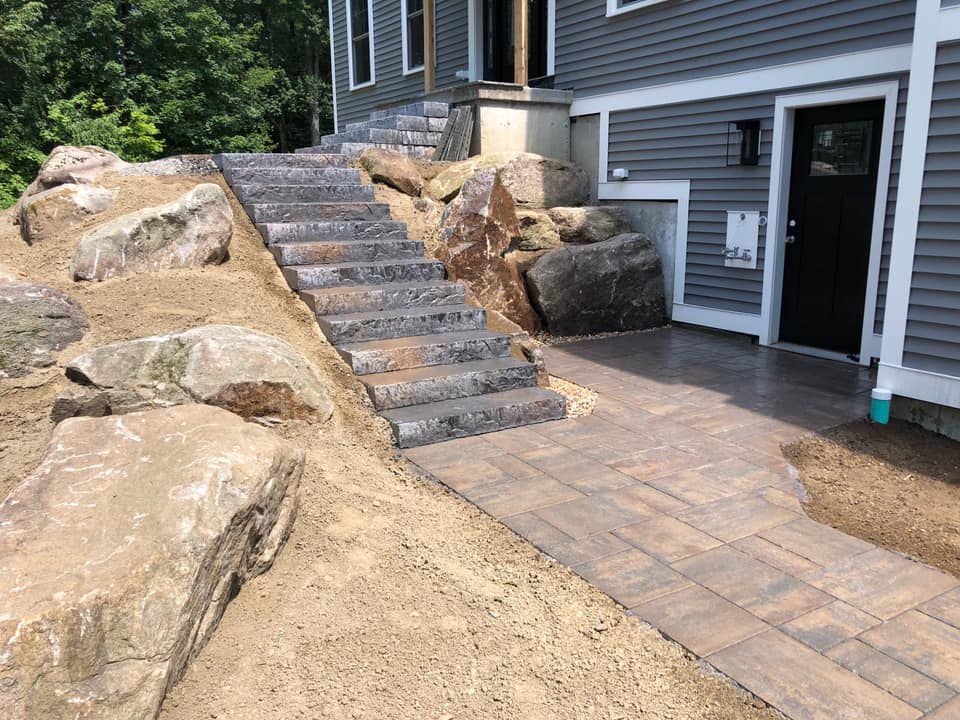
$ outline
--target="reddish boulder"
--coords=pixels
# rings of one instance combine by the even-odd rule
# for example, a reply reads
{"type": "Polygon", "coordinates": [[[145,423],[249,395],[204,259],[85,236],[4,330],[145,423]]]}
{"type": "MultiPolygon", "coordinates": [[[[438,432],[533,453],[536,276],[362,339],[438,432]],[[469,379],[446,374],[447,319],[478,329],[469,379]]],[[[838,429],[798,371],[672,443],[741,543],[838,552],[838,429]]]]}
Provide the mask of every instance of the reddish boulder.
{"type": "Polygon", "coordinates": [[[446,209],[441,222],[438,256],[445,264],[451,279],[463,282],[484,306],[497,311],[529,332],[534,332],[538,326],[538,318],[527,297],[522,278],[516,267],[506,262],[504,256],[520,233],[513,199],[500,181],[497,172],[492,169],[484,169],[471,176],[463,186],[460,193],[446,209]]]}

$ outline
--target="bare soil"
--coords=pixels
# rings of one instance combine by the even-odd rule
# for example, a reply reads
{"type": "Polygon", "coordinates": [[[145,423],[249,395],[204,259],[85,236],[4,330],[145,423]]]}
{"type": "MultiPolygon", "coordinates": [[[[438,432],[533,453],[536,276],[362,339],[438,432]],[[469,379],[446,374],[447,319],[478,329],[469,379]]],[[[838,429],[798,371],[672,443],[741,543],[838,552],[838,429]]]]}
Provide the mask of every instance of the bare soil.
{"type": "MultiPolygon", "coordinates": [[[[35,467],[51,431],[50,404],[64,382],[62,364],[77,354],[103,343],[219,322],[240,324],[276,335],[297,347],[316,367],[337,407],[334,418],[321,426],[294,422],[279,425],[276,431],[308,449],[308,463],[302,485],[301,507],[294,533],[272,570],[244,587],[229,608],[215,636],[166,699],[162,720],[336,718],[482,719],[499,718],[624,718],[748,720],[778,716],[712,673],[647,626],[626,617],[614,603],[465,502],[413,474],[394,451],[385,422],[375,415],[361,387],[323,338],[305,306],[290,291],[254,229],[234,201],[236,225],[229,261],[218,267],[141,275],[88,284],[73,283],[68,276],[69,259],[84,228],[33,248],[22,243],[8,213],[0,218],[0,260],[32,279],[66,290],[87,310],[93,328],[83,341],[61,352],[58,366],[0,384],[0,497],[35,467]]],[[[116,207],[87,223],[93,225],[130,210],[168,202],[205,178],[117,178],[105,184],[122,189],[116,207]]]]}
{"type": "Polygon", "coordinates": [[[860,420],[786,446],[783,453],[800,472],[802,482],[809,494],[804,507],[812,518],[880,546],[909,555],[960,577],[960,443],[907,423],[893,421],[887,427],[860,420]]]}

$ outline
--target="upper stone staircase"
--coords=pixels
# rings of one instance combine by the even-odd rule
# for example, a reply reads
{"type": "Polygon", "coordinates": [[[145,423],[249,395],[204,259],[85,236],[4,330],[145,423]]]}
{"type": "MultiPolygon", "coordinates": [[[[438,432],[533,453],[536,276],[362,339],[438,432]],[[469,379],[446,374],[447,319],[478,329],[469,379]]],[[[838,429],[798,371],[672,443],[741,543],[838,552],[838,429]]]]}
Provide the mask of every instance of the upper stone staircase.
{"type": "MultiPolygon", "coordinates": [[[[348,167],[350,157],[338,142],[320,146],[324,151],[289,154],[224,154],[214,159],[283,270],[285,279],[317,316],[320,328],[364,384],[376,409],[387,419],[400,447],[410,447],[563,417],[566,400],[556,393],[538,387],[534,365],[511,357],[511,337],[487,330],[485,309],[465,304],[465,287],[446,280],[444,265],[426,257],[422,242],[408,238],[405,224],[391,220],[388,204],[375,202],[373,185],[362,185],[359,170],[348,167]]],[[[428,122],[446,116],[446,105],[423,103],[376,114],[371,123],[413,125],[411,118],[428,122]]],[[[370,126],[347,133],[392,129],[370,126]]],[[[398,132],[434,132],[394,129],[398,132]]]]}
{"type": "Polygon", "coordinates": [[[342,132],[321,137],[321,145],[296,150],[301,154],[341,154],[351,157],[356,157],[369,147],[377,147],[396,151],[413,158],[423,160],[431,159],[447,122],[449,107],[446,103],[420,102],[389,109],[372,112],[370,121],[349,123],[342,132]]]}

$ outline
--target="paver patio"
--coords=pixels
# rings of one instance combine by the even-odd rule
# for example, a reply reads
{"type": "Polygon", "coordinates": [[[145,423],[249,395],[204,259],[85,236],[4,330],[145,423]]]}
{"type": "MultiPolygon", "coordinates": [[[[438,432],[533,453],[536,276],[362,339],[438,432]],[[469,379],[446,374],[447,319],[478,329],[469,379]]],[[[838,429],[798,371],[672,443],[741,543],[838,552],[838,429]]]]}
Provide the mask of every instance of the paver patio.
{"type": "Polygon", "coordinates": [[[814,522],[803,514],[796,485],[780,452],[781,443],[867,414],[872,374],[855,366],[755,347],[741,337],[673,328],[649,333],[587,341],[550,348],[546,355],[550,372],[598,391],[596,414],[417,448],[406,453],[410,460],[590,582],[638,616],[795,720],[960,719],[960,583],[958,579],[814,522]]]}

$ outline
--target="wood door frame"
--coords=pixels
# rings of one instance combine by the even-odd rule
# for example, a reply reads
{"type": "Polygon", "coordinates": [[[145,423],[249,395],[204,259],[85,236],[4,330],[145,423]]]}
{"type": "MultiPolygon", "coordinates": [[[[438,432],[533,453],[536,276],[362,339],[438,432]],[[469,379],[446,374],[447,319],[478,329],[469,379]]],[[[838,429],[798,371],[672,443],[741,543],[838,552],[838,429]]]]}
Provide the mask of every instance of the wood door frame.
{"type": "Polygon", "coordinates": [[[765,250],[760,344],[773,345],[778,342],[782,299],[786,227],[789,204],[794,138],[795,113],[797,109],[836,105],[879,99],[885,100],[881,133],[881,142],[864,309],[864,320],[861,334],[860,363],[869,366],[872,357],[880,356],[881,335],[874,333],[884,230],[886,218],[899,87],[899,80],[791,95],[777,96],[775,106],[774,131],[771,165],[768,216],[765,250]]]}
{"type": "MultiPolygon", "coordinates": [[[[482,0],[468,0],[468,59],[467,82],[483,82],[483,47],[481,35],[483,31],[482,12],[482,0]]],[[[549,77],[555,74],[556,42],[556,0],[547,0],[547,73],[549,77]]]]}

